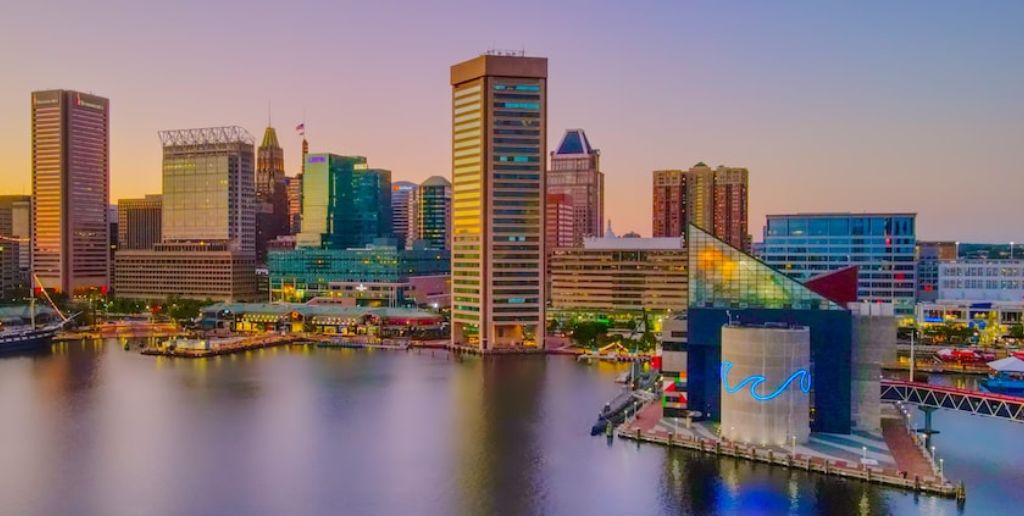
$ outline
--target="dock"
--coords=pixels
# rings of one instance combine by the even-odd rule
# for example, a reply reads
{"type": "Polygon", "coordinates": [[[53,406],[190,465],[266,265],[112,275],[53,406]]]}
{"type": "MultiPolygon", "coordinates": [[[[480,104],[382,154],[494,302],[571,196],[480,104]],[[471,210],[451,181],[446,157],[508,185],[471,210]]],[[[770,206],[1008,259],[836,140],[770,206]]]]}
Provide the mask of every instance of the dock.
{"type": "Polygon", "coordinates": [[[177,348],[171,349],[167,346],[149,347],[142,350],[141,354],[146,355],[185,358],[204,358],[229,354],[293,344],[309,341],[300,335],[293,334],[285,335],[263,335],[231,339],[220,345],[212,346],[208,349],[186,348],[177,348]]]}

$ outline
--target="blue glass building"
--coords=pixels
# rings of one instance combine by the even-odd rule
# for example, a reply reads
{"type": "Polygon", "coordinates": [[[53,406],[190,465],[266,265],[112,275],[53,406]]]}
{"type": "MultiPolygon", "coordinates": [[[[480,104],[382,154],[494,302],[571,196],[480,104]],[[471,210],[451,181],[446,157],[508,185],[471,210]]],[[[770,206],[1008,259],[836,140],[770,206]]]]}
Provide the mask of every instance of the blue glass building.
{"type": "Polygon", "coordinates": [[[872,302],[893,302],[897,314],[912,315],[916,296],[915,233],[915,214],[869,214],[823,213],[816,214],[769,215],[764,230],[763,258],[766,263],[799,281],[805,281],[813,277],[853,265],[858,266],[858,300],[872,302]]]}
{"type": "Polygon", "coordinates": [[[347,249],[365,246],[377,239],[392,236],[391,173],[387,170],[367,168],[366,158],[359,156],[343,156],[327,153],[308,154],[304,162],[302,205],[302,231],[297,237],[297,246],[327,249],[347,249]]]}
{"type": "Polygon", "coordinates": [[[388,245],[372,245],[361,248],[338,249],[298,248],[294,250],[271,250],[268,254],[271,298],[275,300],[294,301],[305,301],[315,297],[344,295],[343,288],[338,288],[346,284],[363,285],[363,291],[374,289],[398,291],[398,295],[388,301],[404,302],[401,293],[411,277],[445,275],[451,271],[449,253],[443,250],[421,249],[401,249],[388,245]]]}

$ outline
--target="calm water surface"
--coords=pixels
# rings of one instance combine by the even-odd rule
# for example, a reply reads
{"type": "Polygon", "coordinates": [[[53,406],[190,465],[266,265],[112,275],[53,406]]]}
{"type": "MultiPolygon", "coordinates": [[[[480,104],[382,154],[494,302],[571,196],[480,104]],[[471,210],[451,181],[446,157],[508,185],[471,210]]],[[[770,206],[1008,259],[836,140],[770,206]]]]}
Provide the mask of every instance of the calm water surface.
{"type": "MultiPolygon", "coordinates": [[[[612,380],[621,370],[611,365],[587,366],[562,357],[520,357],[454,362],[443,352],[408,353],[325,350],[301,346],[198,361],[158,359],[120,350],[116,342],[63,344],[41,355],[0,358],[0,515],[99,515],[380,514],[388,515],[529,514],[575,515],[792,513],[801,514],[960,514],[954,502],[864,484],[628,442],[588,437],[597,410],[619,390],[612,380]]],[[[1013,514],[1024,505],[1024,426],[940,411],[936,443],[952,478],[967,480],[969,498],[963,514],[1013,514]]]]}

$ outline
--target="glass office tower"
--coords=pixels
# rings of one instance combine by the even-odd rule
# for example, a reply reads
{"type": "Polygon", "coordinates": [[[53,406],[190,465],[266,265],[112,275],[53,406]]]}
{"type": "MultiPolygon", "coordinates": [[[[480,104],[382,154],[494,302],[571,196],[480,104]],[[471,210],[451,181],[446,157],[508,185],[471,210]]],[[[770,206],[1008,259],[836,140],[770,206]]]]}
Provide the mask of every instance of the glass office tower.
{"type": "Polygon", "coordinates": [[[545,323],[543,215],[545,199],[546,113],[547,59],[506,54],[491,53],[451,66],[453,133],[452,341],[454,346],[465,347],[481,352],[518,351],[543,348],[545,323]]]}
{"type": "Polygon", "coordinates": [[[306,156],[302,185],[302,231],[297,237],[297,245],[301,247],[314,247],[326,249],[346,249],[366,246],[376,239],[391,236],[391,173],[387,170],[367,168],[365,156],[343,156],[326,153],[313,153],[306,156]]]}
{"type": "Polygon", "coordinates": [[[858,300],[871,302],[893,302],[898,315],[909,315],[913,313],[916,291],[915,244],[915,214],[869,214],[825,213],[816,214],[769,215],[764,232],[764,262],[798,280],[804,281],[821,274],[853,265],[858,266],[858,300]]]}
{"type": "Polygon", "coordinates": [[[163,146],[162,242],[167,243],[192,242],[226,242],[231,250],[255,256],[255,204],[254,139],[245,129],[237,126],[222,127],[161,131],[159,135],[163,146]]]}

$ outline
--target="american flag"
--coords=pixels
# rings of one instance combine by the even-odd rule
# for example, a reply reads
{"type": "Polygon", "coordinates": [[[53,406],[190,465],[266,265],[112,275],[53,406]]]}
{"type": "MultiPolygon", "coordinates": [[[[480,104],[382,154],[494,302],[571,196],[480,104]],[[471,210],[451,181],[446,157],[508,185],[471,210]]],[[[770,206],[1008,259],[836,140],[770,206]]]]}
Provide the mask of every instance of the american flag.
{"type": "Polygon", "coordinates": [[[305,126],[304,122],[296,126],[296,130],[299,134],[304,136],[305,134],[305,126]]]}

